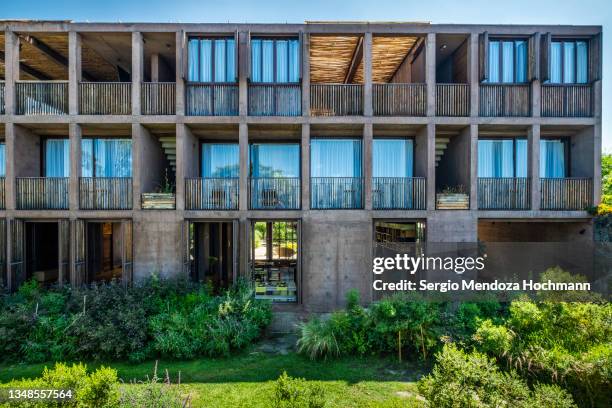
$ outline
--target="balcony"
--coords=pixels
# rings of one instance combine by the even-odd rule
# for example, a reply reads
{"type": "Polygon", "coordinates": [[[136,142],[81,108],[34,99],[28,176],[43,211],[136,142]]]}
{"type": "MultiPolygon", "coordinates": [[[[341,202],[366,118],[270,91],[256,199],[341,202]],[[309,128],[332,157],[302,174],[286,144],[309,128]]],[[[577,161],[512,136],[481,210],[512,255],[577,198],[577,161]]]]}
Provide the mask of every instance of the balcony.
{"type": "Polygon", "coordinates": [[[359,177],[312,177],[310,186],[311,190],[311,209],[359,209],[363,208],[363,178],[359,177]]]}
{"type": "Polygon", "coordinates": [[[483,210],[529,210],[531,206],[530,183],[530,178],[514,177],[501,178],[497,177],[479,177],[477,186],[478,190],[478,209],[483,210]]]}
{"type": "Polygon", "coordinates": [[[377,116],[425,116],[427,108],[427,89],[426,84],[420,83],[384,83],[382,84],[373,84],[372,90],[373,106],[373,114],[377,116]]]}
{"type": "Polygon", "coordinates": [[[83,115],[131,115],[131,83],[127,82],[81,82],[79,85],[79,112],[83,115]]]}
{"type": "Polygon", "coordinates": [[[239,178],[190,178],[185,180],[185,208],[189,210],[238,210],[239,185],[239,178]]]}
{"type": "Polygon", "coordinates": [[[302,111],[301,106],[301,84],[289,84],[285,83],[265,84],[250,84],[248,88],[248,111],[250,116],[300,116],[302,111]]]}
{"type": "Polygon", "coordinates": [[[593,117],[592,106],[593,93],[591,84],[573,84],[569,85],[563,84],[543,84],[541,92],[541,116],[546,117],[593,117]]]}
{"type": "Polygon", "coordinates": [[[16,101],[16,113],[19,115],[63,115],[68,114],[68,81],[19,81],[15,83],[16,101]]]}
{"type": "Polygon", "coordinates": [[[422,210],[426,209],[426,182],[424,177],[374,177],[372,180],[372,191],[373,209],[384,210],[407,209],[418,210],[422,210]]]}
{"type": "Polygon", "coordinates": [[[540,180],[541,192],[540,209],[544,210],[583,210],[593,205],[593,184],[591,178],[543,178],[540,180]]]}
{"type": "Polygon", "coordinates": [[[132,177],[81,177],[79,181],[79,205],[81,210],[127,210],[132,209],[132,177]]]}
{"type": "Polygon", "coordinates": [[[479,92],[480,104],[480,116],[487,117],[526,117],[531,115],[531,88],[529,84],[495,84],[481,83],[479,92]]]}
{"type": "Polygon", "coordinates": [[[176,84],[173,82],[147,82],[142,83],[141,92],[141,113],[144,115],[175,115],[176,111],[176,84]]]}
{"type": "Polygon", "coordinates": [[[310,92],[310,101],[311,115],[316,116],[351,116],[363,114],[363,86],[359,84],[312,84],[310,92]]]}
{"type": "Polygon", "coordinates": [[[0,114],[5,114],[5,83],[4,81],[0,81],[0,114]]]}
{"type": "Polygon", "coordinates": [[[5,177],[0,177],[0,210],[4,210],[6,208],[5,183],[5,177]]]}
{"type": "Polygon", "coordinates": [[[16,208],[19,210],[65,210],[69,208],[69,179],[64,177],[26,177],[16,179],[16,208]]]}
{"type": "Polygon", "coordinates": [[[282,178],[250,178],[249,185],[250,209],[299,209],[301,198],[300,178],[282,178]]]}
{"type": "Polygon", "coordinates": [[[445,84],[436,84],[436,116],[442,116],[457,117],[470,116],[470,85],[463,83],[445,83],[445,84]]]}
{"type": "Polygon", "coordinates": [[[210,83],[188,83],[186,86],[186,115],[193,116],[234,116],[238,115],[239,97],[239,89],[237,83],[212,84],[210,83]]]}

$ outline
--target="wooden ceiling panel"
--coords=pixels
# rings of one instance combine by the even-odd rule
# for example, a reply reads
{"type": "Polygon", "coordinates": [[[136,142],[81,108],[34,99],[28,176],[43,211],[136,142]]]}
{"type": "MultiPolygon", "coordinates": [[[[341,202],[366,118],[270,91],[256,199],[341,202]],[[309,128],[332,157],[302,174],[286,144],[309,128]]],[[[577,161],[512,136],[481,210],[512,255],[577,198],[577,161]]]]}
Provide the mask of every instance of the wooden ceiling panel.
{"type": "MultiPolygon", "coordinates": [[[[19,57],[20,63],[41,74],[51,80],[68,80],[68,67],[42,51],[39,47],[48,47],[53,53],[57,53],[59,57],[68,60],[68,35],[65,33],[19,33],[19,42],[20,46],[19,57]],[[39,44],[38,47],[34,44],[39,44]]],[[[38,80],[43,78],[21,69],[19,78],[23,80],[38,80]]]]}
{"type": "MultiPolygon", "coordinates": [[[[418,37],[412,37],[404,36],[400,37],[374,36],[372,42],[372,79],[373,83],[388,83],[418,39],[418,37]]],[[[354,83],[363,83],[363,59],[357,68],[354,79],[354,83]]]]}
{"type": "Polygon", "coordinates": [[[311,83],[343,83],[350,65],[357,45],[359,40],[359,36],[316,36],[314,35],[310,37],[310,77],[311,83]]]}

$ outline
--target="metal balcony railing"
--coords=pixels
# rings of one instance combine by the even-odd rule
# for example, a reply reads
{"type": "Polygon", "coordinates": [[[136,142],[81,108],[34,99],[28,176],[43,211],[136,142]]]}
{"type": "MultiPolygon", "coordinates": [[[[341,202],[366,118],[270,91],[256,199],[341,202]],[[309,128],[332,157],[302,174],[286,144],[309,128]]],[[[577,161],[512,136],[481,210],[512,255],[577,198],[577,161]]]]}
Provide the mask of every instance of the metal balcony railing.
{"type": "Polygon", "coordinates": [[[299,209],[301,206],[301,187],[300,178],[282,178],[250,178],[249,185],[250,209],[299,209]]]}
{"type": "Polygon", "coordinates": [[[373,84],[372,89],[373,114],[377,116],[425,116],[427,108],[427,86],[423,83],[385,83],[383,84],[373,84]]]}
{"type": "Polygon", "coordinates": [[[16,113],[20,115],[61,115],[68,114],[68,81],[18,81],[15,83],[16,101],[16,113]]]}
{"type": "Polygon", "coordinates": [[[593,200],[593,183],[591,178],[579,178],[542,178],[540,181],[541,191],[540,208],[543,210],[584,210],[588,207],[592,206],[593,200]]]}
{"type": "Polygon", "coordinates": [[[141,86],[141,113],[144,115],[175,115],[176,111],[176,84],[173,82],[144,82],[141,86]]]}
{"type": "Polygon", "coordinates": [[[311,191],[311,209],[359,209],[363,208],[363,177],[312,177],[310,185],[311,191]]]}
{"type": "Polygon", "coordinates": [[[125,210],[132,209],[133,194],[132,189],[132,177],[81,177],[79,183],[79,199],[80,209],[85,210],[125,210]]]}
{"type": "Polygon", "coordinates": [[[478,202],[478,209],[483,210],[527,210],[531,208],[530,179],[522,177],[506,177],[502,178],[488,177],[479,177],[477,186],[478,202]]]}
{"type": "Polygon", "coordinates": [[[372,180],[372,201],[373,209],[408,209],[421,210],[426,209],[426,181],[424,177],[374,177],[372,180]]]}
{"type": "Polygon", "coordinates": [[[189,178],[185,180],[185,208],[188,210],[234,210],[238,209],[239,184],[239,178],[189,178]]]}
{"type": "Polygon", "coordinates": [[[301,96],[301,84],[289,84],[285,83],[265,84],[258,83],[256,84],[249,84],[248,91],[248,111],[250,116],[300,116],[302,112],[301,105],[302,105],[301,96]]]}
{"type": "Polygon", "coordinates": [[[453,117],[470,116],[470,85],[463,83],[449,83],[445,84],[436,84],[436,116],[451,116],[453,117]]]}
{"type": "Polygon", "coordinates": [[[363,85],[357,84],[312,84],[310,92],[310,103],[311,115],[316,116],[340,116],[363,115],[363,85]]]}
{"type": "Polygon", "coordinates": [[[79,112],[83,115],[131,115],[131,82],[81,82],[79,85],[79,112]]]}
{"type": "Polygon", "coordinates": [[[19,210],[65,210],[69,208],[69,178],[65,177],[21,177],[16,179],[16,208],[19,210]]]}
{"type": "Polygon", "coordinates": [[[487,117],[526,117],[531,115],[531,88],[529,84],[496,84],[480,83],[479,89],[480,116],[487,117]]]}
{"type": "Polygon", "coordinates": [[[237,83],[188,83],[185,88],[186,94],[186,115],[193,116],[234,116],[238,115],[239,105],[239,88],[237,83]]]}
{"type": "Polygon", "coordinates": [[[593,92],[591,84],[543,84],[541,92],[541,116],[546,117],[591,117],[593,114],[593,101],[593,92]]]}

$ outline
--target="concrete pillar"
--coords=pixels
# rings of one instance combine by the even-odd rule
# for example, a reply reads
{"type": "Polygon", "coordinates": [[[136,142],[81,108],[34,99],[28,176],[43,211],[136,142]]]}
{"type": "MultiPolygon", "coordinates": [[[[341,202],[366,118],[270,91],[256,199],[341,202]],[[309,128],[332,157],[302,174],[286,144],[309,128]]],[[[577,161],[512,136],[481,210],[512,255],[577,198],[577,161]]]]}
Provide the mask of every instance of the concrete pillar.
{"type": "Polygon", "coordinates": [[[248,208],[248,199],[249,201],[248,192],[249,161],[248,142],[248,127],[246,123],[239,123],[239,157],[240,161],[239,176],[239,211],[246,211],[248,208]]]}
{"type": "Polygon", "coordinates": [[[79,84],[82,78],[82,74],[81,39],[80,34],[74,31],[69,31],[69,65],[68,69],[69,83],[69,115],[78,115],[79,111],[79,84]]]}
{"type": "Polygon", "coordinates": [[[81,155],[82,131],[80,125],[72,122],[69,126],[70,160],[69,198],[69,208],[72,212],[78,210],[79,206],[79,180],[81,176],[81,155]]]}
{"type": "Polygon", "coordinates": [[[415,177],[426,177],[426,210],[435,210],[435,174],[436,170],[435,165],[435,124],[428,124],[419,130],[416,135],[416,148],[415,153],[417,166],[415,169],[415,177]]]}
{"type": "Polygon", "coordinates": [[[468,39],[468,81],[470,85],[470,117],[476,117],[479,115],[479,48],[478,33],[471,33],[468,39]]]}
{"type": "MultiPolygon", "coordinates": [[[[534,76],[538,79],[531,80],[531,115],[534,117],[540,117],[541,113],[541,83],[539,79],[539,71],[534,76]]],[[[534,48],[535,56],[532,57],[539,63],[536,63],[534,68],[537,72],[541,69],[539,67],[540,55],[540,34],[536,33],[534,36],[534,48]]]]}
{"type": "Polygon", "coordinates": [[[528,131],[528,177],[530,178],[531,196],[531,210],[540,210],[540,177],[539,173],[540,159],[540,124],[533,124],[528,131]]]}
{"type": "Polygon", "coordinates": [[[144,78],[144,45],[142,33],[138,32],[132,32],[132,107],[132,115],[141,115],[141,85],[144,78]]]}
{"type": "Polygon", "coordinates": [[[185,124],[177,123],[176,126],[176,175],[175,173],[176,181],[176,210],[185,210],[185,182],[187,171],[186,163],[187,159],[189,141],[189,137],[187,134],[187,128],[185,124]]]}
{"type": "Polygon", "coordinates": [[[16,34],[11,31],[7,30],[4,32],[5,38],[5,47],[4,45],[5,59],[4,63],[5,69],[5,114],[10,115],[16,113],[15,81],[19,80],[19,40],[16,34]]]}
{"type": "Polygon", "coordinates": [[[478,187],[477,189],[478,177],[477,169],[478,167],[478,125],[472,124],[465,130],[469,132],[470,145],[469,160],[469,167],[470,181],[469,185],[470,205],[470,209],[474,210],[477,209],[478,197],[478,187]]]}
{"type": "Polygon", "coordinates": [[[365,123],[363,131],[363,169],[364,185],[363,183],[364,191],[364,206],[365,210],[372,210],[372,178],[373,134],[373,127],[372,123],[365,123]]]}
{"type": "Polygon", "coordinates": [[[301,152],[301,206],[303,211],[310,209],[310,124],[306,123],[302,125],[301,152]]]}
{"type": "Polygon", "coordinates": [[[141,210],[141,201],[142,185],[143,173],[150,171],[143,159],[143,138],[147,136],[143,133],[146,131],[140,123],[132,123],[132,152],[133,156],[132,165],[133,169],[132,171],[133,205],[134,210],[141,210]]]}
{"type": "Polygon", "coordinates": [[[366,32],[363,41],[363,57],[364,79],[364,97],[363,101],[364,105],[364,116],[373,116],[372,93],[372,32],[366,32]]]}
{"type": "Polygon", "coordinates": [[[155,53],[151,54],[151,60],[150,64],[151,64],[150,70],[151,74],[151,82],[159,82],[160,63],[160,57],[158,53],[155,53]]]}
{"type": "Polygon", "coordinates": [[[310,116],[310,71],[309,48],[309,34],[303,32],[302,35],[302,103],[302,116],[310,116]]]}
{"type": "Polygon", "coordinates": [[[6,157],[5,164],[5,198],[6,210],[10,211],[15,209],[15,199],[16,195],[15,190],[15,151],[16,125],[13,123],[6,123],[5,128],[5,150],[6,148],[5,157],[6,157]]]}
{"type": "Polygon", "coordinates": [[[593,83],[593,110],[595,122],[593,129],[593,155],[593,205],[598,205],[601,200],[601,165],[602,143],[602,81],[598,80],[593,83]]]}
{"type": "Polygon", "coordinates": [[[426,40],[426,75],[425,73],[427,88],[427,116],[435,116],[435,111],[436,103],[435,99],[436,93],[436,33],[428,33],[426,40]]]}
{"type": "Polygon", "coordinates": [[[176,73],[175,77],[176,95],[176,115],[185,115],[185,76],[186,56],[185,31],[178,31],[175,36],[176,48],[175,47],[176,59],[176,73]]]}
{"type": "Polygon", "coordinates": [[[239,70],[238,74],[239,96],[239,115],[243,117],[248,115],[248,76],[251,68],[248,66],[250,50],[248,46],[250,44],[248,36],[249,36],[249,32],[239,32],[239,61],[238,66],[239,70]]]}

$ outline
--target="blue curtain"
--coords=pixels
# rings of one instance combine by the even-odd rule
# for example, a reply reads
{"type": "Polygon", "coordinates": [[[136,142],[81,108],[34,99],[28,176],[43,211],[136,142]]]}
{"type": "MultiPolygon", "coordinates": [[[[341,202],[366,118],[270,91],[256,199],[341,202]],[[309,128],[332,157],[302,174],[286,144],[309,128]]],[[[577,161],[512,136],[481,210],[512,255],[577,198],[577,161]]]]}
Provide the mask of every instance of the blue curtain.
{"type": "Polygon", "coordinates": [[[300,148],[299,144],[274,144],[270,143],[262,144],[257,143],[250,145],[250,153],[251,177],[300,177],[300,148]]]}
{"type": "Polygon", "coordinates": [[[82,177],[132,177],[132,143],[130,139],[82,139],[82,177]]]}
{"type": "Polygon", "coordinates": [[[298,82],[300,79],[300,45],[298,40],[288,40],[289,46],[289,75],[288,82],[298,82]]]}
{"type": "Polygon", "coordinates": [[[196,39],[190,39],[188,43],[188,81],[199,81],[199,41],[196,39]]]}
{"type": "Polygon", "coordinates": [[[576,52],[577,56],[576,63],[577,61],[576,70],[576,83],[587,83],[588,79],[588,49],[586,41],[577,41],[576,44],[576,52]]]}
{"type": "Polygon", "coordinates": [[[565,143],[561,140],[540,140],[540,177],[545,178],[561,178],[565,177],[565,143]]]}
{"type": "Polygon", "coordinates": [[[564,59],[563,57],[564,66],[563,83],[575,83],[575,42],[563,42],[564,59]]]}
{"type": "Polygon", "coordinates": [[[526,139],[515,139],[515,155],[516,159],[515,168],[515,177],[527,177],[528,171],[528,145],[526,139]]]}
{"type": "Polygon", "coordinates": [[[218,38],[216,39],[190,39],[188,45],[188,80],[196,82],[236,82],[235,40],[232,38],[218,38]],[[213,48],[214,50],[214,61],[213,58],[213,48]]]}
{"type": "Polygon", "coordinates": [[[409,139],[374,139],[373,144],[373,177],[412,177],[413,173],[413,140],[409,139]]]}
{"type": "Polygon", "coordinates": [[[239,177],[239,145],[226,143],[206,143],[202,145],[201,172],[201,176],[205,178],[235,178],[239,177]]]}
{"type": "Polygon", "coordinates": [[[514,82],[514,67],[514,42],[510,41],[503,41],[502,44],[502,83],[510,83],[514,82]]]}
{"type": "Polygon", "coordinates": [[[69,149],[69,139],[46,139],[45,144],[45,162],[44,177],[69,177],[70,170],[69,149]]]}
{"type": "Polygon", "coordinates": [[[213,77],[212,50],[212,40],[200,40],[199,68],[199,76],[197,80],[200,82],[211,82],[213,77]]]}
{"type": "Polygon", "coordinates": [[[508,41],[489,41],[489,48],[488,64],[489,74],[488,82],[495,83],[522,83],[527,82],[528,62],[528,43],[524,40],[512,40],[508,41]],[[501,54],[501,78],[500,75],[500,52],[501,54]]]}
{"type": "Polygon", "coordinates": [[[262,64],[261,68],[262,72],[261,77],[261,81],[265,83],[269,83],[274,82],[274,41],[270,40],[262,40],[262,64]]]}
{"type": "Polygon", "coordinates": [[[587,83],[588,79],[588,46],[586,41],[555,41],[551,43],[550,69],[551,73],[549,83],[587,83]]]}
{"type": "Polygon", "coordinates": [[[277,40],[276,43],[276,74],[277,72],[276,82],[283,83],[288,82],[288,40],[277,40]]]}
{"type": "Polygon", "coordinates": [[[361,177],[362,148],[361,140],[357,139],[313,139],[311,142],[311,177],[361,177]]]}
{"type": "Polygon", "coordinates": [[[478,177],[514,177],[513,149],[514,145],[513,140],[509,139],[504,139],[500,140],[478,140],[478,177]]]}
{"type": "Polygon", "coordinates": [[[6,160],[5,143],[0,143],[0,177],[5,177],[6,175],[6,160]]]}
{"type": "Polygon", "coordinates": [[[295,39],[253,39],[251,42],[251,79],[253,82],[268,83],[283,83],[298,82],[300,69],[299,40],[295,39]]]}
{"type": "Polygon", "coordinates": [[[527,60],[528,56],[528,46],[527,41],[522,40],[520,41],[516,41],[516,68],[516,82],[521,83],[527,82],[527,74],[528,64],[527,60]]]}
{"type": "Polygon", "coordinates": [[[227,71],[226,64],[227,66],[226,55],[226,42],[223,40],[215,40],[215,82],[226,82],[227,71]]]}
{"type": "Polygon", "coordinates": [[[562,81],[561,73],[562,61],[562,43],[558,42],[551,42],[550,69],[550,83],[561,83],[562,81]]]}
{"type": "Polygon", "coordinates": [[[500,82],[499,73],[499,51],[500,53],[499,47],[500,43],[497,41],[489,41],[489,55],[488,60],[489,58],[488,64],[489,70],[488,81],[492,83],[496,83],[500,82]]]}

